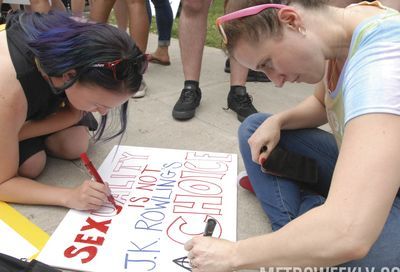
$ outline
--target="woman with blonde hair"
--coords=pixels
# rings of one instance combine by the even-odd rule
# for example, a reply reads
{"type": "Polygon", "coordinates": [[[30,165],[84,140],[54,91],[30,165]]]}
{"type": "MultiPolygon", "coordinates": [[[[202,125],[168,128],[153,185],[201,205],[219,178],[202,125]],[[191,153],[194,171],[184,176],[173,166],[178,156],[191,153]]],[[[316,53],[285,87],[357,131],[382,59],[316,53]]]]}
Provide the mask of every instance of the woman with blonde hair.
{"type": "Polygon", "coordinates": [[[227,271],[263,267],[312,267],[316,268],[337,266],[381,269],[399,267],[400,253],[400,167],[400,12],[383,6],[380,2],[363,2],[344,8],[328,6],[326,0],[272,0],[269,4],[255,5],[251,2],[216,20],[229,54],[245,67],[264,72],[278,88],[285,84],[298,82],[317,84],[313,94],[295,107],[276,114],[254,114],[244,121],[239,130],[239,144],[245,167],[255,193],[272,224],[272,233],[235,242],[197,236],[185,244],[194,271],[227,271]],[[293,180],[260,171],[260,166],[277,146],[316,160],[319,174],[317,184],[307,187],[293,180]],[[317,129],[325,123],[329,123],[332,133],[317,129]]]}

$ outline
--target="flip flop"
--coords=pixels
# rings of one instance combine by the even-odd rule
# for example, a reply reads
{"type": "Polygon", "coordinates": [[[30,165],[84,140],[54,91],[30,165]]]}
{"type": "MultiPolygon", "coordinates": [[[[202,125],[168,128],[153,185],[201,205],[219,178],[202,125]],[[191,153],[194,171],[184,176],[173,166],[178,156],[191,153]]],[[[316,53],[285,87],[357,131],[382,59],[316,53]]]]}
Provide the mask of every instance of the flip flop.
{"type": "Polygon", "coordinates": [[[171,62],[169,61],[164,61],[157,58],[151,55],[150,54],[149,62],[156,64],[163,65],[163,66],[167,66],[171,65],[171,62]]]}

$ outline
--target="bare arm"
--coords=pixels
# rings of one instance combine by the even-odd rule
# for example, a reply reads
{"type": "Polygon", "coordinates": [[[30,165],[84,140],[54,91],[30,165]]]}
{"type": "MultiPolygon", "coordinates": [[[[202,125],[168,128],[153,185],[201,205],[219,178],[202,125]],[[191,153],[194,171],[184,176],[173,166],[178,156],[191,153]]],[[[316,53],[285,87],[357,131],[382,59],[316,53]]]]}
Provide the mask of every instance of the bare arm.
{"type": "Polygon", "coordinates": [[[0,75],[0,82],[5,83],[0,85],[0,151],[0,191],[0,200],[9,202],[29,204],[39,204],[64,206],[77,209],[97,209],[108,199],[106,197],[108,190],[105,185],[94,182],[86,181],[80,186],[73,188],[64,188],[42,184],[30,179],[18,176],[19,158],[18,152],[19,144],[18,136],[21,128],[25,121],[27,109],[26,100],[20,86],[14,77],[9,76],[4,73],[0,75]],[[3,89],[7,85],[7,90],[3,89]],[[9,80],[10,78],[15,80],[9,80]]]}
{"type": "Polygon", "coordinates": [[[68,105],[57,112],[41,120],[34,120],[25,122],[21,129],[19,133],[19,141],[31,138],[56,132],[72,126],[78,122],[83,117],[83,112],[76,109],[71,105],[68,105]]]}
{"type": "Polygon", "coordinates": [[[274,117],[279,120],[279,123],[282,129],[314,128],[322,125],[327,123],[326,113],[325,109],[324,100],[325,88],[322,81],[315,86],[314,94],[307,98],[296,106],[290,109],[277,114],[274,117]]]}
{"type": "Polygon", "coordinates": [[[294,220],[278,231],[273,233],[251,238],[234,243],[223,240],[213,239],[202,237],[196,237],[188,242],[185,247],[195,259],[200,271],[231,271],[244,268],[273,267],[278,266],[294,267],[317,266],[331,266],[364,257],[378,237],[385,223],[400,185],[400,169],[398,165],[400,161],[400,116],[385,114],[367,114],[351,120],[347,125],[340,154],[337,163],[329,195],[325,204],[313,209],[294,220]]]}
{"type": "Polygon", "coordinates": [[[248,265],[255,267],[262,265],[273,266],[279,266],[334,265],[364,256],[380,234],[400,185],[400,170],[398,166],[400,159],[400,140],[400,117],[387,114],[370,114],[356,118],[348,123],[346,129],[340,154],[336,167],[329,195],[325,205],[314,209],[290,223],[285,227],[275,233],[238,242],[238,266],[248,265]],[[250,256],[249,252],[259,252],[258,257],[250,256]]]}
{"type": "Polygon", "coordinates": [[[296,106],[286,111],[274,115],[263,122],[257,129],[249,139],[248,142],[250,146],[253,161],[261,163],[262,160],[267,158],[269,154],[279,142],[281,130],[288,129],[310,128],[314,128],[324,124],[327,122],[325,107],[323,102],[325,91],[323,84],[319,83],[316,87],[314,94],[307,98],[296,106]],[[266,146],[269,151],[260,154],[260,150],[262,146],[266,146]]]}
{"type": "Polygon", "coordinates": [[[107,201],[107,195],[108,189],[106,185],[88,180],[84,181],[82,185],[74,188],[66,188],[43,184],[31,179],[18,176],[14,177],[1,183],[0,184],[0,200],[8,202],[26,204],[30,204],[51,205],[60,206],[82,210],[95,210],[101,207],[107,201]]]}

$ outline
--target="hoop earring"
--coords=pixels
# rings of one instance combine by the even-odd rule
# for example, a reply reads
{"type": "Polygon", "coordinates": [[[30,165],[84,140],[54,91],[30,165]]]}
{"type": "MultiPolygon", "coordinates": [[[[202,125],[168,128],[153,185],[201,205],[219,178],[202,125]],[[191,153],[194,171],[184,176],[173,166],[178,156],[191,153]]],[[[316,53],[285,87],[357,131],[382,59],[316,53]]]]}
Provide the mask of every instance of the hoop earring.
{"type": "Polygon", "coordinates": [[[304,36],[306,36],[307,32],[306,28],[299,26],[298,29],[299,33],[303,35],[304,36]]]}

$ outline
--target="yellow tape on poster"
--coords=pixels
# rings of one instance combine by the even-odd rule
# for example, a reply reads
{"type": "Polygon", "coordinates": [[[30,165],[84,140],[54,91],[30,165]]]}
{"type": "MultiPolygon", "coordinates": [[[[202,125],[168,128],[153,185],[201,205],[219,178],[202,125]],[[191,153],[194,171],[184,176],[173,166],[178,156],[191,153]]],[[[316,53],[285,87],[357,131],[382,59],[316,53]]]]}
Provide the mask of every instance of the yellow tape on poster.
{"type": "Polygon", "coordinates": [[[5,24],[1,24],[0,27],[0,31],[6,30],[5,29],[6,25],[5,24]]]}
{"type": "MultiPolygon", "coordinates": [[[[0,201],[0,219],[4,221],[7,225],[13,229],[22,237],[29,242],[40,251],[44,246],[49,239],[49,235],[41,229],[16,210],[7,204],[0,201]]],[[[35,258],[37,254],[36,254],[30,258],[32,259],[35,258]]]]}

